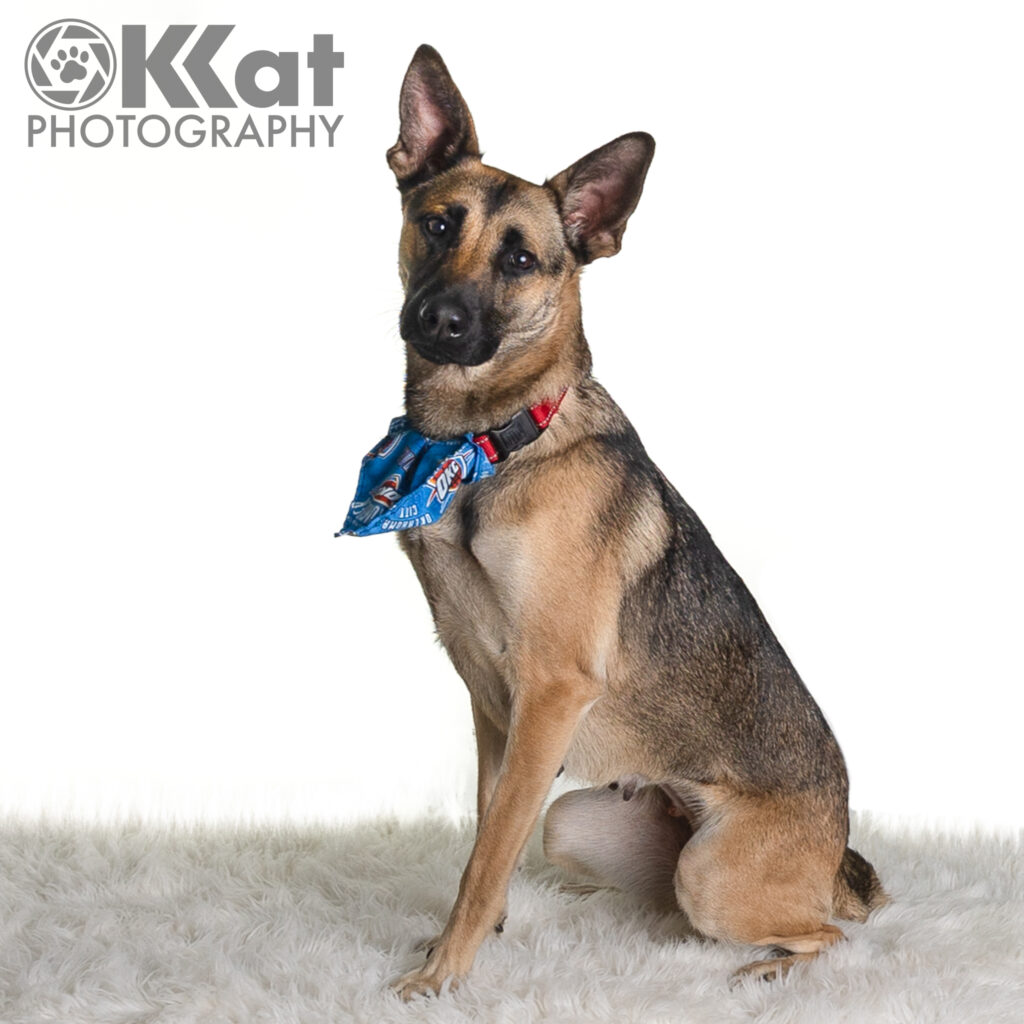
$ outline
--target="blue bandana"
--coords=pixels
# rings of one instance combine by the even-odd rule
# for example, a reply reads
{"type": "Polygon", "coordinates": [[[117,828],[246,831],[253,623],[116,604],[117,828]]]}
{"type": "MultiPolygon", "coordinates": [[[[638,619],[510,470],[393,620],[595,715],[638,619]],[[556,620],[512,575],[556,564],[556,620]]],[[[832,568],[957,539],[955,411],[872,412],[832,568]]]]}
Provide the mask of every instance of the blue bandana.
{"type": "Polygon", "coordinates": [[[342,528],[335,536],[347,535],[364,536],[425,526],[436,522],[447,509],[459,487],[493,475],[496,469],[470,433],[452,440],[431,440],[410,427],[405,416],[391,421],[388,434],[363,460],[355,495],[342,528]]]}

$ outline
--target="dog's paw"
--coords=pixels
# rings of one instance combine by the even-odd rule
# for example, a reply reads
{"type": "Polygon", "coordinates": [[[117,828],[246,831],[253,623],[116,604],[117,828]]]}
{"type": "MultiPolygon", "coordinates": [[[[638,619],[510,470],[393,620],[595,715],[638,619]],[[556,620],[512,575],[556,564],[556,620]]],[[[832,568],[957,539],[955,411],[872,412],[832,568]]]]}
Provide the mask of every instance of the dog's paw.
{"type": "Polygon", "coordinates": [[[417,996],[436,996],[448,991],[453,991],[458,988],[460,977],[440,965],[429,960],[424,966],[409,972],[392,982],[390,988],[406,1003],[417,996]]]}

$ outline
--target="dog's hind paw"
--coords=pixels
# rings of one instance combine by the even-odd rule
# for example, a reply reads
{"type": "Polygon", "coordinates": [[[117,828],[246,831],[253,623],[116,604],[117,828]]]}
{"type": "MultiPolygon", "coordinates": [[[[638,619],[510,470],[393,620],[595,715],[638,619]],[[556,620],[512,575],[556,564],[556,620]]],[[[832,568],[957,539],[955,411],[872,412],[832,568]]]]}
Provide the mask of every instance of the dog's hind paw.
{"type": "Polygon", "coordinates": [[[738,969],[731,974],[729,980],[729,988],[736,988],[744,979],[751,978],[758,979],[763,982],[770,982],[783,978],[796,963],[814,958],[817,954],[791,954],[753,962],[738,969]]]}

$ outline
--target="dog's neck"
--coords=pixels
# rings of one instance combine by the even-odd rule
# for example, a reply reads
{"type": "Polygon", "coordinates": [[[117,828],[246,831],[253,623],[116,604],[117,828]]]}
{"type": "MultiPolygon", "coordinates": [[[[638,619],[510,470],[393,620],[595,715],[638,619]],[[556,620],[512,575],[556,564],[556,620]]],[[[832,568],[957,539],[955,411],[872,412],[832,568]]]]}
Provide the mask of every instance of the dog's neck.
{"type": "Polygon", "coordinates": [[[427,436],[439,438],[454,437],[469,432],[481,432],[505,423],[519,410],[559,396],[564,390],[589,376],[591,361],[580,318],[578,290],[574,301],[563,304],[555,321],[547,332],[524,347],[504,355],[500,350],[491,360],[479,366],[437,365],[421,357],[408,344],[405,395],[406,412],[413,426],[427,436]]]}

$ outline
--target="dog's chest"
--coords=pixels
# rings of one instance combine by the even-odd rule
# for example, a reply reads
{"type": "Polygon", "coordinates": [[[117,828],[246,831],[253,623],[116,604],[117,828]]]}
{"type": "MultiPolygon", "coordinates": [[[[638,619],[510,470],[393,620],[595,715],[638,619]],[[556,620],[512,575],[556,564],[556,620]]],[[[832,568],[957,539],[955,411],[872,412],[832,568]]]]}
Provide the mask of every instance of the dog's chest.
{"type": "Polygon", "coordinates": [[[473,495],[463,491],[438,523],[401,535],[402,546],[412,562],[429,602],[439,637],[476,700],[483,704],[499,726],[506,721],[514,678],[512,663],[515,628],[528,593],[529,535],[527,530],[486,514],[472,503],[473,495]]]}

